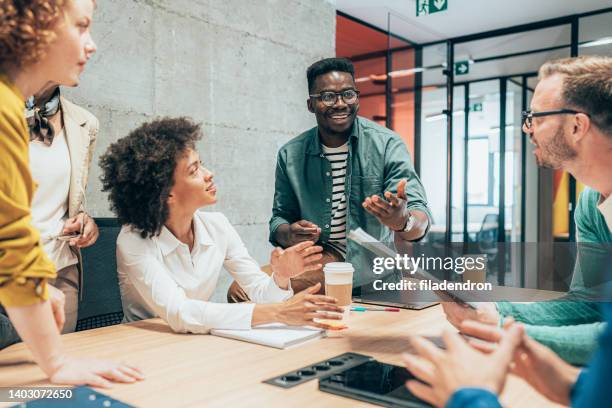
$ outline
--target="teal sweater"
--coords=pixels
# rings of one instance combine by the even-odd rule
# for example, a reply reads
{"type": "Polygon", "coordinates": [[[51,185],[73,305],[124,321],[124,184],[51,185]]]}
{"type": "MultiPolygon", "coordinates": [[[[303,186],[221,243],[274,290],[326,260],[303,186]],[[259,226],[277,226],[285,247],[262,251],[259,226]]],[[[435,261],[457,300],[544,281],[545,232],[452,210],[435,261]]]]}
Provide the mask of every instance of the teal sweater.
{"type": "Polygon", "coordinates": [[[603,331],[605,323],[597,303],[587,300],[571,301],[571,299],[591,299],[598,295],[590,289],[604,282],[603,266],[600,261],[604,258],[598,252],[607,251],[612,240],[612,234],[597,206],[600,196],[598,192],[587,188],[581,193],[575,213],[575,220],[579,245],[578,256],[574,270],[569,292],[563,301],[552,301],[523,304],[506,302],[497,302],[497,309],[502,317],[511,317],[525,324],[527,332],[531,337],[554,350],[562,358],[571,364],[580,365],[586,364],[597,347],[598,336],[603,331]],[[588,243],[607,243],[604,248],[597,245],[588,245],[588,243]]]}

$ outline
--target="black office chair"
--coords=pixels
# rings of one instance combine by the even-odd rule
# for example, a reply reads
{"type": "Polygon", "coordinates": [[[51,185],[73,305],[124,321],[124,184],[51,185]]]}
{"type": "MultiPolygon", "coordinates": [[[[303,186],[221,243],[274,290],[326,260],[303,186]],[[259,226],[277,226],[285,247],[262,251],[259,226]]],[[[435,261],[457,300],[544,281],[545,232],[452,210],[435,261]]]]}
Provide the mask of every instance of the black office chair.
{"type": "Polygon", "coordinates": [[[487,254],[488,261],[495,261],[498,251],[498,236],[499,218],[498,214],[486,214],[483,220],[480,231],[476,235],[476,240],[480,254],[487,254]]]}
{"type": "Polygon", "coordinates": [[[95,218],[100,234],[96,243],[92,246],[82,250],[84,271],[82,300],[79,304],[78,318],[76,331],[80,331],[122,323],[123,315],[122,306],[117,274],[116,257],[116,241],[121,227],[115,218],[95,218]]]}

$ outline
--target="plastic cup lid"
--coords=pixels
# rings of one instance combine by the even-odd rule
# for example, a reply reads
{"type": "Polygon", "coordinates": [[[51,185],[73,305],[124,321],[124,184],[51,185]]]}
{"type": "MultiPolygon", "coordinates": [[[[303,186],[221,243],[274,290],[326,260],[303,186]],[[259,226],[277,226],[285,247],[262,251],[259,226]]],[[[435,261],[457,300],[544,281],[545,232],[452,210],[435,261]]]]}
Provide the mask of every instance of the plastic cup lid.
{"type": "Polygon", "coordinates": [[[343,262],[331,262],[324,265],[324,271],[337,272],[343,272],[350,273],[354,272],[354,269],[351,263],[343,262]]]}

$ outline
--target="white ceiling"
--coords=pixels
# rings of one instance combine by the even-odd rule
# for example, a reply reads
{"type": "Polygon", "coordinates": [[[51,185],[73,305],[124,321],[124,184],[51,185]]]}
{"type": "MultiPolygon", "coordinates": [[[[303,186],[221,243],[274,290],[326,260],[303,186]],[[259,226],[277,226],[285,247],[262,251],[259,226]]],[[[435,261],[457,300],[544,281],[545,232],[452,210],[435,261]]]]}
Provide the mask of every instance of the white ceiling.
{"type": "MultiPolygon", "coordinates": [[[[543,20],[612,7],[612,0],[448,0],[448,10],[433,15],[416,17],[416,0],[337,0],[337,9],[386,30],[389,12],[392,32],[420,44],[543,20]]],[[[571,31],[569,24],[557,26],[456,44],[454,49],[455,61],[476,60],[475,64],[470,65],[469,74],[455,77],[455,81],[466,81],[503,75],[515,75],[534,72],[547,60],[570,56],[571,31]],[[558,46],[568,47],[485,62],[478,59],[545,49],[558,46]]],[[[608,12],[579,19],[579,42],[584,43],[599,39],[612,37],[612,12],[608,12]]],[[[447,58],[446,44],[442,43],[423,48],[423,63],[425,67],[443,64],[447,58]]],[[[423,86],[444,84],[446,80],[441,68],[424,71],[423,86]]],[[[588,48],[580,45],[579,54],[612,55],[612,44],[588,48]]]]}
{"type": "Polygon", "coordinates": [[[446,11],[424,16],[416,17],[416,0],[336,0],[336,6],[338,10],[385,30],[389,30],[394,33],[417,43],[423,43],[435,41],[502,28],[611,7],[612,1],[606,0],[448,0],[448,7],[446,11]]]}

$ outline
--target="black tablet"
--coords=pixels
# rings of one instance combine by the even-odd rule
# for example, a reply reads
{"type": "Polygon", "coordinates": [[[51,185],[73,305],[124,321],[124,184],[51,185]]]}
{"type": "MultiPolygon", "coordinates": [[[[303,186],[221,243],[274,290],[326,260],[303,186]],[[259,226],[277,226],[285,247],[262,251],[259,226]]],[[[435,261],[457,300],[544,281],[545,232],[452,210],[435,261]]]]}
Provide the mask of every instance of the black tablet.
{"type": "Polygon", "coordinates": [[[415,378],[403,367],[397,366],[376,361],[369,361],[359,365],[319,380],[319,390],[332,393],[355,399],[360,400],[387,407],[429,407],[430,405],[414,396],[405,386],[406,381],[415,378]]]}

